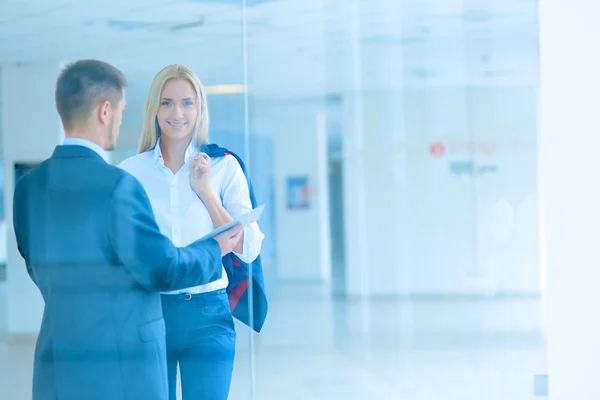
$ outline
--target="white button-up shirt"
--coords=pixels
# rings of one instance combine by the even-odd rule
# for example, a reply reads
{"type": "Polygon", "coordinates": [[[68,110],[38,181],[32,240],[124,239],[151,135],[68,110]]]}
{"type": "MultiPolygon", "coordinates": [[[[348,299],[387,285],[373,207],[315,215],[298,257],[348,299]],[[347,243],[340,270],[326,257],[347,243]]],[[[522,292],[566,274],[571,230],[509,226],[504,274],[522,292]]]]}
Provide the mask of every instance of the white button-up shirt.
{"type": "MultiPolygon", "coordinates": [[[[191,160],[200,151],[190,144],[185,154],[184,165],[175,175],[164,163],[159,141],[154,149],[131,157],[117,165],[131,174],[141,182],[150,200],[157,223],[162,233],[171,239],[175,246],[184,247],[215,229],[213,222],[207,209],[190,185],[190,172],[191,160]]],[[[211,160],[211,188],[216,198],[220,199],[222,204],[229,214],[234,218],[252,209],[246,177],[234,156],[226,156],[211,160]]],[[[241,260],[247,263],[253,262],[260,252],[264,236],[256,222],[244,229],[243,250],[241,254],[235,253],[241,260]]],[[[224,268],[221,279],[201,286],[171,292],[167,294],[188,293],[194,294],[212,291],[228,287],[228,280],[224,268]]]]}

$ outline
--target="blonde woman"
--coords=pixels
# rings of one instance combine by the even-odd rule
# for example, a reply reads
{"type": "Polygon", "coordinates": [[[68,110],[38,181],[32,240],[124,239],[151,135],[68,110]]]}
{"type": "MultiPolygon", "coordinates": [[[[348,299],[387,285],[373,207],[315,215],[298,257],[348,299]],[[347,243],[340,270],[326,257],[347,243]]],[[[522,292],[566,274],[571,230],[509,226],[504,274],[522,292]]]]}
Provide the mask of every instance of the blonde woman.
{"type": "MultiPolygon", "coordinates": [[[[160,231],[170,238],[176,246],[184,246],[252,208],[251,189],[241,162],[238,157],[213,145],[208,146],[208,128],[209,118],[205,92],[199,79],[190,69],[180,65],[170,65],[159,72],[152,82],[146,104],[143,130],[138,153],[118,165],[139,179],[148,194],[160,231]]],[[[254,265],[258,258],[264,236],[256,224],[244,229],[231,258],[223,257],[224,267],[221,278],[208,284],[162,294],[162,302],[166,331],[169,393],[170,400],[176,400],[177,365],[179,366],[183,400],[225,400],[228,396],[234,361],[236,335],[231,311],[243,296],[248,284],[247,279],[237,277],[246,270],[240,266],[254,265]]],[[[262,270],[253,272],[259,277],[256,293],[262,293],[262,270]]],[[[256,309],[258,314],[266,314],[266,302],[256,309]]]]}

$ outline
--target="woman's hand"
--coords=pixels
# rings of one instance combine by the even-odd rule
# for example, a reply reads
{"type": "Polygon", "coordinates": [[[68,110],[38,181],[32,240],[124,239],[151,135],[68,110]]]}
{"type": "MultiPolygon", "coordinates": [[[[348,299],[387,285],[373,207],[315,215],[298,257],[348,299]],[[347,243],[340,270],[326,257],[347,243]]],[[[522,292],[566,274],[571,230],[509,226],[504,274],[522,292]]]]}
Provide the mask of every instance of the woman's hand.
{"type": "Polygon", "coordinates": [[[193,189],[202,201],[205,201],[212,194],[210,185],[211,181],[211,174],[210,157],[205,153],[201,152],[192,159],[190,174],[190,183],[193,189]]]}

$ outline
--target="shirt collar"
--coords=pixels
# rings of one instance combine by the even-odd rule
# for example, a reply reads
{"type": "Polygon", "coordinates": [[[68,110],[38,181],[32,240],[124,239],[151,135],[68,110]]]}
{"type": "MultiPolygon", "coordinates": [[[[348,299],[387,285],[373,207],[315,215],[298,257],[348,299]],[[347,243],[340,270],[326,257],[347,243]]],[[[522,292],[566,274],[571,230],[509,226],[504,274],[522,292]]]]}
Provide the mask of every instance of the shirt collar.
{"type": "MultiPolygon", "coordinates": [[[[184,158],[184,164],[188,162],[192,158],[199,153],[199,148],[195,145],[193,139],[192,141],[186,150],[184,158]]],[[[164,163],[161,150],[160,148],[161,138],[159,137],[155,146],[154,151],[153,157],[155,163],[164,163]]]]}
{"type": "Polygon", "coordinates": [[[73,137],[65,137],[63,144],[67,146],[70,145],[77,145],[81,146],[86,147],[94,151],[104,159],[108,164],[109,160],[108,153],[97,144],[91,141],[85,139],[73,137]]]}

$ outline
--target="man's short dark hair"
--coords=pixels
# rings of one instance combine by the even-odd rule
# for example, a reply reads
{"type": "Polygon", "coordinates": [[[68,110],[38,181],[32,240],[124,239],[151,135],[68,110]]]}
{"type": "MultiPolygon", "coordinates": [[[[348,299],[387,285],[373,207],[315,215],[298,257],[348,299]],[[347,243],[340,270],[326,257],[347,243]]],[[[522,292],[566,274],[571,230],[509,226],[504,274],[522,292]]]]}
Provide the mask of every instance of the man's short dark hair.
{"type": "Polygon", "coordinates": [[[108,101],[115,107],[123,97],[123,91],[127,86],[127,82],[122,72],[108,63],[96,60],[80,60],[66,66],[59,75],[56,86],[55,97],[57,109],[65,129],[69,129],[76,125],[86,122],[95,106],[103,101],[108,101]]]}

